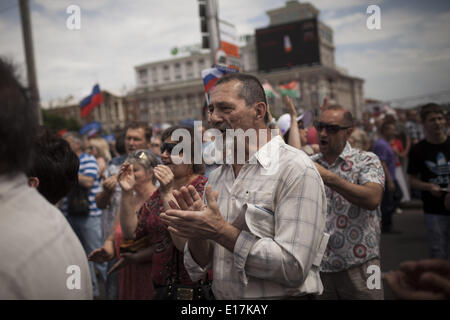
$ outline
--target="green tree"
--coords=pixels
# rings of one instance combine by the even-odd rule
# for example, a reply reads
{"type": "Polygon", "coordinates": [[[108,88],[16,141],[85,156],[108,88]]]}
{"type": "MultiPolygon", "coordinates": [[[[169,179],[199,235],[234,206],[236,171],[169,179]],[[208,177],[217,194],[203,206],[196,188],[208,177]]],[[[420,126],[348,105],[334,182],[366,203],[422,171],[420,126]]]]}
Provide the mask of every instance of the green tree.
{"type": "Polygon", "coordinates": [[[81,127],[77,120],[72,117],[68,119],[65,118],[58,115],[53,114],[48,111],[43,109],[42,111],[44,126],[55,131],[60,131],[58,130],[66,129],[69,131],[78,131],[81,127]]]}

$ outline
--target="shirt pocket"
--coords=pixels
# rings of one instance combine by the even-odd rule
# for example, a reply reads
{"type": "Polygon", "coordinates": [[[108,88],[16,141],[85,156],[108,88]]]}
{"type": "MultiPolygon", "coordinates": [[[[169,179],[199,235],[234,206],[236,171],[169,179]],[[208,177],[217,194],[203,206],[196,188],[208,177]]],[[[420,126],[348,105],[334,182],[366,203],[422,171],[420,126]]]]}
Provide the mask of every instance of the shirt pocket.
{"type": "Polygon", "coordinates": [[[275,220],[274,213],[270,210],[251,203],[247,203],[244,205],[245,217],[245,222],[247,227],[250,232],[260,238],[274,238],[275,234],[275,220]]]}

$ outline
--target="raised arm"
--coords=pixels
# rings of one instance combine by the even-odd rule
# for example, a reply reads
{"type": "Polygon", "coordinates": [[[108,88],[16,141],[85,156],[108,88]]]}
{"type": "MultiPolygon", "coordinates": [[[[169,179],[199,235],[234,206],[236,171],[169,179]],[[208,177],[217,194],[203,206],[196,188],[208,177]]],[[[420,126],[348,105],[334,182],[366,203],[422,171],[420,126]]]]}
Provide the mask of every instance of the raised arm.
{"type": "Polygon", "coordinates": [[[301,149],[301,143],[297,120],[296,121],[297,116],[297,112],[291,98],[287,96],[286,95],[283,99],[283,100],[287,108],[291,118],[290,129],[289,131],[288,144],[294,147],[294,148],[301,149]]]}
{"type": "MultiPolygon", "coordinates": [[[[174,176],[171,170],[168,166],[163,165],[159,165],[154,169],[154,173],[160,184],[159,189],[163,203],[164,209],[166,211],[173,208],[170,205],[170,201],[171,201],[178,206],[177,200],[175,198],[173,194],[173,186],[174,176]]],[[[187,239],[177,236],[169,230],[173,243],[179,251],[183,251],[187,239]]]]}
{"type": "Polygon", "coordinates": [[[365,172],[360,174],[359,183],[353,183],[346,180],[328,170],[319,164],[315,163],[325,185],[342,195],[346,200],[358,206],[368,210],[375,210],[380,204],[382,199],[384,182],[385,178],[383,168],[379,160],[374,156],[371,158],[367,157],[365,164],[364,162],[365,172]]]}
{"type": "Polygon", "coordinates": [[[95,199],[98,208],[103,209],[107,208],[110,204],[110,201],[115,189],[115,187],[117,183],[117,175],[114,175],[104,180],[102,184],[103,190],[97,194],[95,199]]]}
{"type": "Polygon", "coordinates": [[[124,238],[127,239],[135,239],[135,235],[138,222],[138,218],[135,209],[135,201],[133,193],[133,189],[135,184],[135,179],[133,171],[133,166],[128,163],[124,163],[120,169],[118,176],[118,181],[120,186],[122,190],[122,194],[120,204],[120,222],[124,238]]]}

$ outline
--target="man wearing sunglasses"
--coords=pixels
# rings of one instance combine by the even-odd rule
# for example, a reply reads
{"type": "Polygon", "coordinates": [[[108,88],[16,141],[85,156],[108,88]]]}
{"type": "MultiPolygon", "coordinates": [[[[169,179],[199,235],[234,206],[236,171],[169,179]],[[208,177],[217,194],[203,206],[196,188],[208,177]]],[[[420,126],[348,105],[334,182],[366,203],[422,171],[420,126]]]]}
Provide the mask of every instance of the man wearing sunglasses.
{"type": "Polygon", "coordinates": [[[383,168],[378,158],[375,154],[352,148],[347,141],[352,132],[353,124],[352,114],[341,106],[335,105],[328,107],[321,112],[319,120],[314,123],[318,137],[320,150],[319,154],[312,156],[314,160],[325,185],[328,203],[326,230],[330,235],[330,240],[321,267],[321,277],[324,287],[324,292],[320,299],[383,299],[383,289],[375,289],[371,290],[367,287],[368,267],[372,265],[380,266],[379,258],[380,224],[381,216],[379,208],[383,192],[384,182],[384,173],[383,168]]]}

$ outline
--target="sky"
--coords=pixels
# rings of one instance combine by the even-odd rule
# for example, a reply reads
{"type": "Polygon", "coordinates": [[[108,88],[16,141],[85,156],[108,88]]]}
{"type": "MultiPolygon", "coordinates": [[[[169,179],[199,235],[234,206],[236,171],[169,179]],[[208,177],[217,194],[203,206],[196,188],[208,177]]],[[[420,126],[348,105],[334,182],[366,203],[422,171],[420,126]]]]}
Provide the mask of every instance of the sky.
{"type": "MultiPolygon", "coordinates": [[[[171,48],[200,43],[201,39],[197,0],[97,0],[93,1],[61,0],[30,0],[35,59],[41,100],[47,101],[72,95],[79,100],[88,94],[96,82],[100,83],[101,88],[119,94],[136,86],[134,67],[146,63],[171,58],[171,48]],[[66,11],[70,4],[78,5],[81,10],[81,30],[69,30],[66,25],[69,15],[66,11]]],[[[365,79],[364,94],[366,98],[386,100],[422,95],[450,89],[450,0],[310,0],[320,11],[319,19],[334,30],[335,58],[337,66],[346,69],[350,75],[365,79]],[[370,15],[366,11],[369,5],[379,5],[381,14],[381,30],[368,30],[366,22],[370,15]]],[[[240,35],[253,34],[255,29],[267,27],[270,23],[266,11],[286,5],[284,0],[219,0],[219,18],[235,24],[240,35]]],[[[26,72],[18,0],[0,0],[0,55],[15,62],[26,80],[26,72]]]]}

